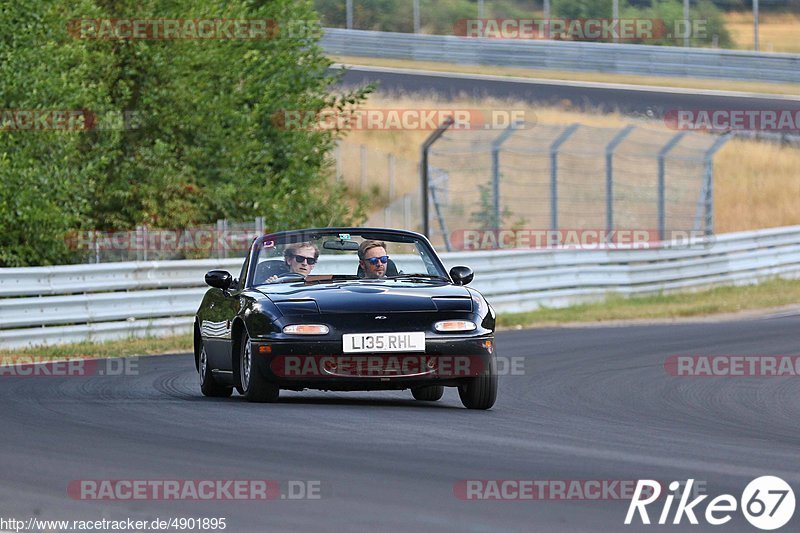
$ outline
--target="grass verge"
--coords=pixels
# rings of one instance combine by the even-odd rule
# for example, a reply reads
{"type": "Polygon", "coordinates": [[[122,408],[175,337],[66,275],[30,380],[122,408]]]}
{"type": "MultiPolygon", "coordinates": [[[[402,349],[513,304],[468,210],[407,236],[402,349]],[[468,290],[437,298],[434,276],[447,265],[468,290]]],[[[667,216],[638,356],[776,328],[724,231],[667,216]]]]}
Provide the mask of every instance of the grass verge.
{"type": "Polygon", "coordinates": [[[800,303],[800,280],[773,279],[756,285],[742,286],[726,286],[695,292],[680,292],[627,298],[620,296],[611,296],[602,302],[555,309],[548,308],[530,312],[498,314],[498,327],[505,328],[558,325],[573,323],[588,323],[615,320],[658,319],[672,319],[713,315],[772,308],[800,303]]]}
{"type": "Polygon", "coordinates": [[[157,355],[170,353],[191,352],[193,339],[191,334],[160,338],[152,337],[126,339],[103,342],[84,342],[66,345],[54,346],[44,346],[21,349],[0,349],[0,362],[13,362],[21,358],[25,359],[29,358],[38,361],[44,359],[79,358],[104,358],[143,355],[157,355]]]}

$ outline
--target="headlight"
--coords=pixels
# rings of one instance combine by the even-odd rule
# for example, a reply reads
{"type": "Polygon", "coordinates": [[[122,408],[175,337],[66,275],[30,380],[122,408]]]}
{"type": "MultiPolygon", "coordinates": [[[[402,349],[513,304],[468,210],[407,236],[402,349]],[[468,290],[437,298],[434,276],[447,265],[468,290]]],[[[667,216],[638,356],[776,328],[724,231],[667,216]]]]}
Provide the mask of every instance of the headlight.
{"type": "Polygon", "coordinates": [[[458,332],[471,331],[477,328],[476,324],[470,321],[458,320],[448,320],[435,323],[434,327],[436,331],[443,332],[458,332]]]}
{"type": "Polygon", "coordinates": [[[283,328],[283,333],[287,334],[310,335],[324,335],[329,333],[329,329],[327,325],[313,324],[298,324],[296,325],[288,325],[283,328]]]}

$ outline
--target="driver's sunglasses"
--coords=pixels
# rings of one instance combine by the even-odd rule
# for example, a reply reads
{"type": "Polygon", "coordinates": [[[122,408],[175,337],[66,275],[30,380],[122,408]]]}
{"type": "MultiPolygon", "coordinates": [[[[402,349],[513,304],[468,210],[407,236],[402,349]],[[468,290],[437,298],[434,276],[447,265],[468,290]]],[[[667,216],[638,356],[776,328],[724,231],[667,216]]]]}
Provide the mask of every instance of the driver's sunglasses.
{"type": "Polygon", "coordinates": [[[379,261],[382,263],[386,264],[389,258],[388,254],[383,256],[370,258],[366,260],[373,266],[377,266],[379,261]]]}
{"type": "Polygon", "coordinates": [[[316,258],[299,255],[293,255],[293,257],[297,264],[302,264],[304,261],[308,263],[306,264],[312,265],[316,264],[317,260],[316,258]]]}

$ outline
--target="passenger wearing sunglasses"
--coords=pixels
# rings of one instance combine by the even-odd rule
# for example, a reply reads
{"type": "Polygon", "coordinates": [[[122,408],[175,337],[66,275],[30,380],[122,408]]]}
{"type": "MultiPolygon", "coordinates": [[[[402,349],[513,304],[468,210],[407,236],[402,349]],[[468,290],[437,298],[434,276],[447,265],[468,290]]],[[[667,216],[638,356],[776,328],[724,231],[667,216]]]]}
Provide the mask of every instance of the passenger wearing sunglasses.
{"type": "MultiPolygon", "coordinates": [[[[287,267],[287,273],[294,273],[299,274],[305,277],[309,275],[317,262],[320,252],[316,245],[310,242],[302,242],[288,245],[284,250],[284,260],[287,267]]],[[[265,280],[269,283],[276,281],[280,275],[274,275],[265,280]]]]}
{"type": "Polygon", "coordinates": [[[358,250],[359,264],[363,270],[365,278],[376,279],[385,277],[386,275],[389,258],[386,251],[386,246],[384,242],[373,240],[366,240],[361,243],[358,250]]]}

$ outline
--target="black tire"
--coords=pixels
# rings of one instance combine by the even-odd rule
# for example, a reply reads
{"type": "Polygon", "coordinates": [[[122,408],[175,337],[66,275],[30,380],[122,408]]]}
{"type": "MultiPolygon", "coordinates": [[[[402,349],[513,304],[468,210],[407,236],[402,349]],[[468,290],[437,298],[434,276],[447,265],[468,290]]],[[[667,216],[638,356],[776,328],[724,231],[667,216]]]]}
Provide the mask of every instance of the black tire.
{"type": "Polygon", "coordinates": [[[412,394],[415,399],[419,401],[437,401],[442,398],[444,391],[444,387],[440,385],[429,386],[415,387],[411,389],[412,394]]]}
{"type": "Polygon", "coordinates": [[[232,393],[232,387],[223,386],[217,383],[208,367],[208,363],[206,351],[202,341],[200,341],[200,351],[198,363],[198,370],[200,377],[201,391],[204,396],[211,397],[229,397],[232,393]]]}
{"type": "Polygon", "coordinates": [[[498,384],[498,380],[496,366],[496,360],[492,356],[489,368],[486,369],[483,374],[458,387],[459,396],[464,406],[469,409],[480,409],[484,410],[489,409],[493,406],[496,400],[498,384]]]}
{"type": "Polygon", "coordinates": [[[279,395],[280,389],[275,385],[266,381],[258,370],[252,355],[252,348],[249,336],[244,330],[240,344],[239,365],[242,394],[248,401],[261,403],[277,401],[279,395]]]}

